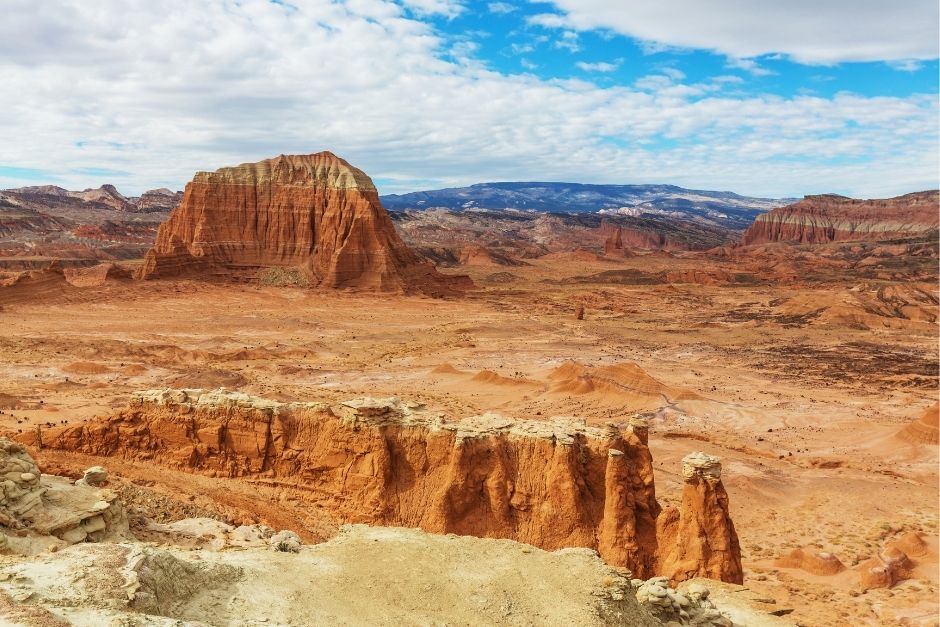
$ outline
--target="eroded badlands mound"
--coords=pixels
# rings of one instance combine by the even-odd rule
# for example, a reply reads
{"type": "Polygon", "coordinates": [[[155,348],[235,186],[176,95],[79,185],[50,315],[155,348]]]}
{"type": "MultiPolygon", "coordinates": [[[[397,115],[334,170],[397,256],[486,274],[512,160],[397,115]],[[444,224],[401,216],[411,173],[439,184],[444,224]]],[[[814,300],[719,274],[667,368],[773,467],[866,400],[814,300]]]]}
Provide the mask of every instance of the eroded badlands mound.
{"type": "Polygon", "coordinates": [[[782,241],[816,244],[847,240],[885,240],[931,234],[940,227],[938,191],[924,191],[888,199],[870,200],[858,200],[832,194],[809,196],[796,203],[775,209],[758,216],[742,237],[741,244],[748,245],[782,241]]]}
{"type": "MultiPolygon", "coordinates": [[[[130,407],[108,418],[42,430],[42,447],[158,464],[178,470],[256,481],[303,494],[304,501],[325,510],[345,522],[417,527],[431,532],[513,539],[551,550],[569,547],[594,547],[609,564],[625,566],[641,578],[668,572],[673,582],[703,576],[741,584],[742,572],[739,544],[729,514],[717,458],[702,454],[687,457],[683,471],[686,483],[681,506],[662,518],[656,497],[645,421],[637,419],[625,426],[591,427],[574,418],[528,421],[487,414],[455,422],[418,404],[392,399],[365,398],[339,403],[284,403],[221,390],[157,390],[140,393],[130,407]]],[[[33,433],[22,438],[36,444],[33,433]]]]}
{"type": "Polygon", "coordinates": [[[220,169],[214,172],[199,172],[186,187],[181,204],[159,229],[155,245],[147,254],[139,276],[146,279],[238,269],[278,267],[292,268],[302,273],[311,284],[327,287],[427,293],[436,294],[454,290],[458,284],[418,258],[399,238],[371,180],[365,173],[328,151],[314,154],[285,156],[220,169]]]}

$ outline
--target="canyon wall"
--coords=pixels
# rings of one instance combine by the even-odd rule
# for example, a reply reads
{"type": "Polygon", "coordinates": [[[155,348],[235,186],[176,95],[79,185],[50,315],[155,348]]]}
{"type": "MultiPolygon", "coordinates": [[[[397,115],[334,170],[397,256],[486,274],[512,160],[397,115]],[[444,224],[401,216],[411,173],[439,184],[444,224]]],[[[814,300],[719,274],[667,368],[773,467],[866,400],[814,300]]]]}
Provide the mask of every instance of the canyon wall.
{"type": "Polygon", "coordinates": [[[224,271],[232,268],[291,267],[303,271],[314,285],[337,288],[360,288],[385,291],[440,293],[457,288],[458,284],[419,259],[399,238],[368,176],[330,152],[287,156],[199,173],[187,185],[181,203],[159,229],[154,247],[148,252],[139,276],[146,279],[224,271]]]}
{"type": "MultiPolygon", "coordinates": [[[[140,393],[130,407],[111,417],[42,431],[42,447],[148,462],[180,470],[230,478],[249,477],[303,493],[303,498],[347,522],[416,527],[432,532],[514,539],[551,550],[566,547],[594,547],[608,563],[630,567],[635,576],[648,577],[656,572],[658,506],[645,422],[637,419],[626,426],[591,427],[572,417],[541,421],[515,420],[491,413],[454,422],[417,404],[391,399],[358,399],[333,405],[321,403],[279,403],[235,392],[195,390],[160,390],[140,393]]],[[[686,563],[683,572],[719,577],[736,571],[714,567],[720,555],[741,565],[739,554],[713,552],[704,556],[701,569],[686,563]]],[[[696,529],[698,534],[724,533],[731,521],[710,519],[696,529]]],[[[690,494],[682,506],[705,512],[711,505],[706,495],[690,494]]],[[[728,517],[726,508],[710,512],[713,518],[728,517]]],[[[727,539],[718,537],[705,541],[716,547],[727,539]]],[[[23,441],[35,443],[35,434],[27,434],[23,441]]]]}
{"type": "Polygon", "coordinates": [[[908,194],[890,199],[858,200],[835,195],[808,196],[796,203],[772,210],[759,216],[743,235],[740,243],[747,245],[784,241],[815,244],[846,240],[887,240],[929,234],[936,231],[940,225],[938,210],[940,199],[937,190],[908,194]]]}

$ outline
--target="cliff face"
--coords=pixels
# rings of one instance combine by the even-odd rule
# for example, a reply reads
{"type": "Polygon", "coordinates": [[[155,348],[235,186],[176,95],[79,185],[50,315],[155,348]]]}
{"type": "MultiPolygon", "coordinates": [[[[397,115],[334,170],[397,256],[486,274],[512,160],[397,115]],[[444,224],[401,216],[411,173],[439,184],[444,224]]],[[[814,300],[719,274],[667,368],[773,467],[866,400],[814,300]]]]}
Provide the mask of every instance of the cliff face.
{"type": "Polygon", "coordinates": [[[682,471],[684,482],[681,507],[664,510],[658,522],[659,563],[657,571],[677,582],[701,576],[739,584],[743,583],[743,570],[741,562],[739,541],[729,514],[728,497],[720,478],[721,467],[719,458],[701,453],[692,453],[683,459],[682,471]]]}
{"type": "Polygon", "coordinates": [[[927,191],[881,200],[857,200],[835,195],[808,196],[799,202],[770,211],[757,217],[742,237],[741,244],[746,245],[785,241],[814,244],[845,240],[885,240],[927,234],[938,229],[940,222],[938,215],[940,196],[937,191],[927,191]]]}
{"type": "Polygon", "coordinates": [[[139,276],[148,279],[236,267],[297,267],[304,271],[314,284],[329,287],[348,287],[390,291],[442,292],[455,285],[417,257],[398,237],[369,177],[329,151],[309,155],[283,156],[259,162],[198,173],[186,187],[181,203],[159,229],[155,245],[148,253],[139,276]]]}
{"type": "MultiPolygon", "coordinates": [[[[608,563],[628,566],[636,576],[647,577],[654,573],[657,559],[656,520],[661,510],[656,500],[645,422],[640,421],[625,427],[589,427],[574,418],[559,418],[548,421],[512,420],[492,413],[451,423],[443,415],[394,399],[359,399],[330,406],[320,403],[279,403],[227,391],[167,390],[142,393],[129,408],[112,417],[74,426],[43,430],[42,447],[143,461],[187,471],[227,477],[249,477],[302,493],[305,499],[347,522],[419,527],[431,532],[515,539],[547,549],[567,547],[594,547],[608,563]]],[[[686,570],[709,577],[730,572],[714,567],[719,553],[713,551],[699,569],[689,563],[686,570]]],[[[704,541],[716,547],[727,539],[706,537],[704,541]]]]}
{"type": "Polygon", "coordinates": [[[612,256],[633,256],[631,248],[659,250],[686,250],[692,248],[689,244],[673,241],[669,234],[655,229],[630,228],[606,222],[600,228],[600,233],[604,238],[605,255],[612,256]]]}

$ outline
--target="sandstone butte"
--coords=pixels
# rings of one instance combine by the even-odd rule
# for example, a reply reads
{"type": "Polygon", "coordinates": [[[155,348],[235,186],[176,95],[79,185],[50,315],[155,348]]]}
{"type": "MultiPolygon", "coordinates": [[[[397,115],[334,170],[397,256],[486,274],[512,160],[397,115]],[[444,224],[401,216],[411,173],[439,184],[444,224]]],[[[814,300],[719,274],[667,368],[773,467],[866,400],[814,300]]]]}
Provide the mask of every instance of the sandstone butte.
{"type": "Polygon", "coordinates": [[[748,245],[782,241],[815,244],[849,240],[885,240],[916,236],[926,236],[937,231],[940,226],[938,207],[940,192],[935,190],[908,194],[890,199],[858,200],[831,194],[808,196],[799,202],[772,210],[757,217],[752,225],[742,234],[741,244],[748,245]]]}
{"type": "MultiPolygon", "coordinates": [[[[593,547],[609,564],[629,567],[638,578],[666,572],[675,581],[701,576],[742,583],[740,552],[716,458],[697,453],[687,458],[682,506],[664,518],[656,498],[646,422],[635,418],[628,425],[588,426],[579,419],[516,420],[491,413],[454,421],[419,404],[390,399],[363,398],[332,405],[317,402],[284,403],[224,390],[166,390],[141,391],[124,411],[75,426],[61,426],[41,431],[41,447],[132,460],[218,477],[249,478],[303,494],[304,499],[346,522],[423,528],[428,532],[512,539],[550,550],[568,547],[593,547]]],[[[19,436],[26,444],[38,444],[35,433],[19,436]]]]}
{"type": "Polygon", "coordinates": [[[451,292],[467,286],[468,278],[443,276],[430,264],[421,260],[398,236],[369,176],[328,151],[314,154],[278,157],[210,172],[198,172],[187,186],[179,206],[159,228],[155,244],[147,254],[137,277],[146,279],[199,274],[242,268],[286,267],[300,270],[311,284],[324,287],[438,294],[451,292]]]}

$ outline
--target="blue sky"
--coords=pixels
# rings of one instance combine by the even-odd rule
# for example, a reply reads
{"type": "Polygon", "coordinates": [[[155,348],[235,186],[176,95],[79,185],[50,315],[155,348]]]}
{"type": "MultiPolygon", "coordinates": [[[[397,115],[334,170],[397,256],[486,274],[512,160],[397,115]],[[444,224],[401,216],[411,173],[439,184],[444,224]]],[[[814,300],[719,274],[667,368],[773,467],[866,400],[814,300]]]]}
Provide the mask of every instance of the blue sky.
{"type": "Polygon", "coordinates": [[[112,183],[130,195],[154,187],[181,188],[194,172],[289,153],[332,150],[371,175],[383,193],[504,180],[549,180],[607,183],[665,183],[767,196],[797,196],[824,191],[876,198],[938,186],[938,7],[935,0],[840,0],[814,1],[724,0],[696,3],[679,0],[555,0],[551,2],[474,2],[459,0],[222,0],[102,0],[93,4],[76,0],[7,0],[0,28],[0,67],[9,97],[0,108],[0,187],[52,183],[74,189],[112,183]]]}
{"type": "Polygon", "coordinates": [[[805,64],[796,62],[786,55],[772,51],[743,62],[710,50],[669,47],[657,50],[648,43],[606,28],[583,31],[545,26],[532,22],[534,17],[553,13],[551,3],[480,2],[472,4],[456,15],[435,15],[432,20],[436,28],[458,47],[464,42],[473,46],[473,55],[488,67],[506,74],[530,73],[543,79],[583,79],[605,86],[629,85],[646,76],[662,71],[681,72],[684,81],[695,83],[721,77],[727,78],[727,91],[748,94],[773,94],[785,97],[805,94],[830,97],[840,92],[850,92],[866,96],[904,96],[936,93],[938,89],[938,64],[936,60],[901,60],[805,64]]]}

